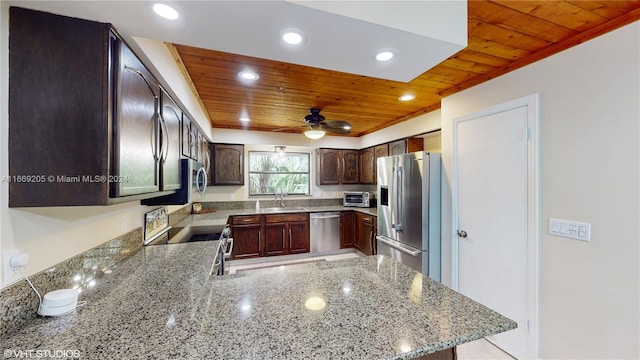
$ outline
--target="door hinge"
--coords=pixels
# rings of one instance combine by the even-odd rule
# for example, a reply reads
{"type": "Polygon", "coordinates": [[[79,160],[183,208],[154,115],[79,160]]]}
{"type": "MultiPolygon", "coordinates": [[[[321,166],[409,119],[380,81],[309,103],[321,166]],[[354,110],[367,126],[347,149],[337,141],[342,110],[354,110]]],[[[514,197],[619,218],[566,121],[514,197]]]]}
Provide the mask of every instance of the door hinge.
{"type": "Polygon", "coordinates": [[[531,137],[531,129],[527,127],[525,130],[525,137],[527,141],[529,141],[531,137]]]}
{"type": "Polygon", "coordinates": [[[527,319],[525,323],[525,329],[527,333],[530,332],[530,321],[527,319]]]}

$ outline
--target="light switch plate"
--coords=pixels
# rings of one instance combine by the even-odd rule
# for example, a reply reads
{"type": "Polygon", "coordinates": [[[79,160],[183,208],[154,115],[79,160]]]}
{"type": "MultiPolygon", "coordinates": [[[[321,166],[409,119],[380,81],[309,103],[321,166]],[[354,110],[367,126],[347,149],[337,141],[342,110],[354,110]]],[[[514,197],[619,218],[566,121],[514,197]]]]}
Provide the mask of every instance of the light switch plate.
{"type": "Polygon", "coordinates": [[[570,238],[585,241],[591,241],[591,224],[581,222],[551,218],[550,217],[549,224],[548,233],[552,235],[570,238]]]}

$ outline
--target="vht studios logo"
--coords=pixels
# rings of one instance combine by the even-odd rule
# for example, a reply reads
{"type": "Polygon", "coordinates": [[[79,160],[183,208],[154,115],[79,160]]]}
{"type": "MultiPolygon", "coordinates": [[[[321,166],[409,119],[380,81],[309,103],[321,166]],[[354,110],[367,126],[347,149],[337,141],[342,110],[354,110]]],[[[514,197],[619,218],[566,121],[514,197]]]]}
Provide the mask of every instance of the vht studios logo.
{"type": "Polygon", "coordinates": [[[4,358],[9,359],[13,358],[20,359],[36,359],[67,358],[65,359],[74,358],[80,358],[81,355],[80,350],[74,349],[48,349],[28,350],[20,349],[16,350],[12,349],[4,349],[4,358]]]}

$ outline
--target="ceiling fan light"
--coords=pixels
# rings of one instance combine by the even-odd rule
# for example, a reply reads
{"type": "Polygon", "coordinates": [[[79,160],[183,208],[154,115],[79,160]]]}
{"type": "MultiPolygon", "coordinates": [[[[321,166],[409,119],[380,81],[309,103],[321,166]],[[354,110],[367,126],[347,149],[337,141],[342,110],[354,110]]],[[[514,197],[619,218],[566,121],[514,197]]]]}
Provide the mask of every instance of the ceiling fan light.
{"type": "Polygon", "coordinates": [[[314,140],[322,138],[325,134],[325,131],[315,129],[305,130],[304,135],[308,138],[314,140]]]}

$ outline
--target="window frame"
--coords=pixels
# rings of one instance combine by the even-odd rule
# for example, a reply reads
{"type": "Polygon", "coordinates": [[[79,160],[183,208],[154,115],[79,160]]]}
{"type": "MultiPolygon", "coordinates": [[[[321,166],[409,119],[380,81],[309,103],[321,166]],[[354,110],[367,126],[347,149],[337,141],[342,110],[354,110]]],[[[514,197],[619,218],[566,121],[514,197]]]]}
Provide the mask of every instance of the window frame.
{"type": "Polygon", "coordinates": [[[312,180],[312,157],[310,152],[296,151],[285,152],[286,157],[290,154],[302,155],[306,156],[307,162],[307,171],[293,172],[263,171],[252,171],[252,154],[259,153],[267,155],[269,154],[277,156],[273,151],[261,150],[249,150],[248,152],[247,171],[248,180],[249,182],[247,191],[249,197],[266,196],[272,196],[276,194],[275,192],[256,193],[252,193],[252,174],[277,174],[275,175],[289,174],[294,175],[299,174],[307,176],[307,190],[304,194],[300,192],[292,193],[285,192],[285,195],[302,196],[311,196],[312,180]]]}

